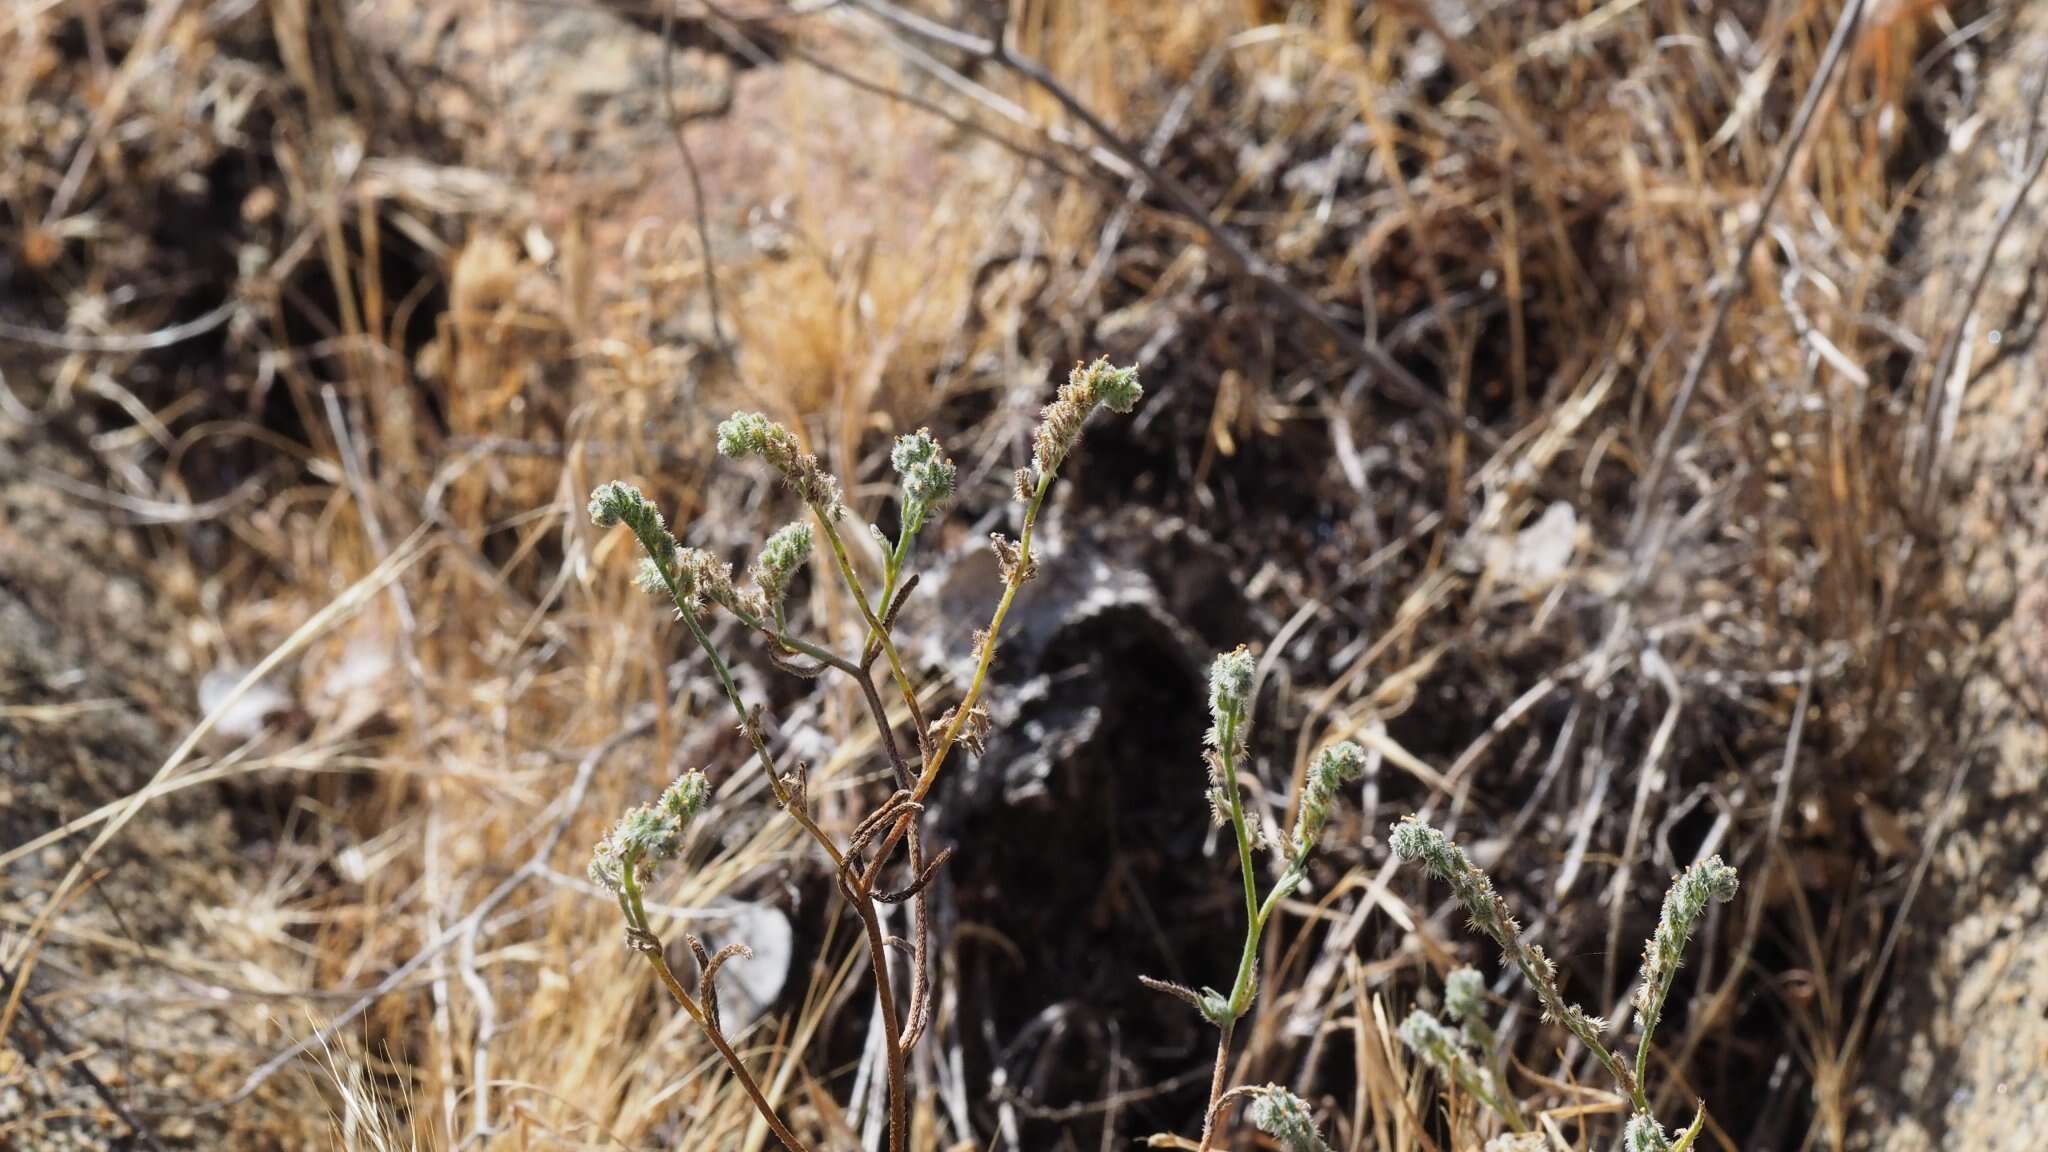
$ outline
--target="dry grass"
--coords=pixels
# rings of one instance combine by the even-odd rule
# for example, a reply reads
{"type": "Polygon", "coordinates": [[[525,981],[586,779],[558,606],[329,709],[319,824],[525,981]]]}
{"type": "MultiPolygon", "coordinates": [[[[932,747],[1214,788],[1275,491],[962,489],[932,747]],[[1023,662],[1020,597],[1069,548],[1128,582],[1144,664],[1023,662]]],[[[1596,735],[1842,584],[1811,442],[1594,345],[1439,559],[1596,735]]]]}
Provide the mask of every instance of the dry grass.
{"type": "MultiPolygon", "coordinates": [[[[1668,872],[1710,850],[1739,862],[1755,896],[1714,930],[1674,1005],[1667,1081],[1756,1099],[1753,1129],[1712,1132],[1719,1147],[1844,1144],[1858,1076],[1859,998],[1916,846],[1913,779],[1939,747],[1944,564],[1913,486],[1930,359],[1949,317],[1915,298],[1917,179],[1951,96],[1929,5],[1877,4],[1796,153],[1783,138],[1841,6],[1746,3],[1712,17],[1660,0],[1495,5],[1454,29],[1455,5],[1016,3],[1013,42],[1352,335],[1348,345],[1232,264],[1159,189],[1127,199],[1133,169],[1043,87],[847,6],[766,23],[749,7],[689,21],[714,41],[771,43],[790,79],[740,123],[777,157],[789,204],[742,202],[708,163],[730,363],[703,336],[704,240],[678,211],[610,250],[604,204],[446,142],[411,170],[389,70],[333,11],[279,0],[254,10],[40,5],[8,19],[6,233],[41,311],[6,319],[85,342],[9,366],[10,409],[103,423],[91,445],[119,497],[188,510],[154,533],[164,584],[193,625],[166,643],[196,668],[253,665],[362,578],[402,555],[403,576],[309,640],[294,666],[294,713],[237,749],[211,742],[158,787],[244,777],[283,784],[239,882],[248,898],[178,946],[262,989],[344,990],[291,1009],[231,1003],[245,1043],[208,1081],[268,1103],[227,1112],[235,1139],[259,1147],[305,1089],[249,1079],[318,1019],[344,1147],[764,1147],[764,1129],[622,949],[615,910],[572,879],[606,819],[686,766],[711,765],[724,809],[657,900],[683,910],[752,902],[789,910],[798,928],[788,990],[740,1044],[765,1085],[833,1147],[855,1144],[862,1021],[856,949],[786,821],[772,820],[706,674],[628,586],[629,557],[577,514],[594,480],[639,482],[699,544],[736,552],[776,519],[769,490],[710,463],[709,423],[739,402],[788,418],[847,477],[874,479],[885,433],[933,423],[974,477],[962,523],[994,505],[1049,378],[1084,352],[1144,363],[1152,411],[1080,481],[1071,517],[1132,504],[1183,517],[1227,556],[1257,636],[1268,643],[1260,752],[1274,818],[1319,741],[1362,739],[1384,760],[1342,831],[1351,847],[1268,939],[1264,996],[1236,1077],[1287,1082],[1324,1105],[1339,1147],[1466,1148],[1484,1135],[1470,1102],[1441,1097],[1407,1063],[1388,1021],[1470,947],[1388,878],[1377,830],[1418,808],[1471,840],[1591,1007],[1618,1004],[1668,872]],[[204,171],[251,251],[194,271],[125,187],[175,187],[204,171]],[[201,356],[93,351],[92,340],[166,326],[224,288],[245,302],[201,356]],[[1746,276],[1654,494],[1641,484],[1722,286],[1746,276]],[[1574,508],[1568,562],[1531,574],[1508,558],[1554,501],[1574,508]],[[1355,343],[1370,339],[1439,390],[1450,417],[1389,398],[1355,343]],[[1727,265],[1762,191],[1784,163],[1791,175],[1746,269],[1727,265]],[[969,129],[819,72],[805,57],[943,108],[969,129]]],[[[915,1147],[1073,1147],[1139,1136],[1117,1101],[1176,1057],[1108,1061],[1102,1104],[998,1097],[959,1076],[1001,1038],[947,999],[924,1061],[915,1147]]],[[[878,763],[847,688],[773,686],[829,827],[878,789],[878,763]]],[[[1509,1019],[1527,1079],[1571,1147],[1610,1139],[1614,1102],[1577,1086],[1588,1065],[1522,1011],[1509,1019]]],[[[851,636],[848,607],[817,591],[807,610],[851,636]]],[[[738,147],[713,118],[691,125],[698,148],[738,147]]],[[[881,516],[884,500],[855,485],[856,513],[881,516]]]]}

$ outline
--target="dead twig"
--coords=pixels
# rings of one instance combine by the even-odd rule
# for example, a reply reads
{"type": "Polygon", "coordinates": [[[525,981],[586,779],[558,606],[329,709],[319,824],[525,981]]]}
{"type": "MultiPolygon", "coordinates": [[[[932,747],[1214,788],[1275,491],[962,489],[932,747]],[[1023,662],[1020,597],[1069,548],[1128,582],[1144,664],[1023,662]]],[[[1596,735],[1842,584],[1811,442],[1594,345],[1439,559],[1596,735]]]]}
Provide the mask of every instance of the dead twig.
{"type": "MultiPolygon", "coordinates": [[[[1706,332],[1697,344],[1653,450],[1651,460],[1636,493],[1636,505],[1627,536],[1631,553],[1641,549],[1664,476],[1691,403],[1711,359],[1717,353],[1735,302],[1743,295],[1748,283],[1748,268],[1754,252],[1769,225],[1775,205],[1802,153],[1802,144],[1818,114],[1866,7],[1864,0],[1849,0],[1836,22],[1820,62],[1784,140],[1778,162],[1756,210],[1756,214],[1737,249],[1728,272],[1716,290],[1716,307],[1706,332]]],[[[1640,570],[1641,556],[1636,557],[1635,569],[1640,570]]]]}

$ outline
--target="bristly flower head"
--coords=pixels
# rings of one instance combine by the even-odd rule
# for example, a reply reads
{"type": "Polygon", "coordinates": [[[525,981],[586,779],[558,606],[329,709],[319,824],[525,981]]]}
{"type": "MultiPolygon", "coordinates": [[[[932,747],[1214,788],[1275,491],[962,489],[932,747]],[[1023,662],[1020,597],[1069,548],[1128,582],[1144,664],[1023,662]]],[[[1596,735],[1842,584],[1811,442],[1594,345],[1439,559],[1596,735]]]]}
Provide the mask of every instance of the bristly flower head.
{"type": "Polygon", "coordinates": [[[623,524],[631,530],[648,555],[658,560],[665,560],[674,552],[676,544],[658,509],[634,486],[618,482],[609,482],[598,486],[591,494],[587,510],[592,523],[601,529],[623,524]]]}
{"type": "Polygon", "coordinates": [[[1624,1145],[1627,1152],[1668,1152],[1672,1147],[1670,1139],[1660,1124],[1652,1116],[1642,1113],[1635,1113],[1629,1120],[1624,1130],[1624,1145]]]}
{"type": "Polygon", "coordinates": [[[663,814],[685,825],[700,812],[708,800],[710,793],[708,780],[702,771],[693,770],[676,779],[661,795],[656,805],[663,814]]]}
{"type": "MultiPolygon", "coordinates": [[[[927,428],[898,438],[891,453],[892,466],[902,479],[906,513],[914,508],[921,523],[924,513],[940,509],[953,496],[957,479],[957,469],[927,428]]],[[[913,518],[906,514],[906,522],[913,518]]]]}
{"type": "MultiPolygon", "coordinates": [[[[1241,645],[1230,652],[1219,654],[1212,663],[1209,681],[1210,690],[1209,703],[1213,723],[1220,731],[1228,721],[1234,723],[1241,719],[1249,706],[1255,663],[1248,649],[1241,645]]],[[[1212,731],[1210,744],[1215,745],[1218,734],[1212,731]]]]}
{"type": "Polygon", "coordinates": [[[785,525],[766,540],[751,570],[752,577],[768,608],[779,616],[786,598],[790,582],[808,558],[813,548],[813,533],[809,524],[799,521],[785,525]]]}
{"type": "Polygon", "coordinates": [[[702,772],[691,771],[674,782],[653,805],[640,805],[630,809],[596,847],[588,872],[593,883],[617,893],[626,889],[629,875],[634,883],[650,875],[659,864],[675,857],[680,851],[683,831],[704,805],[709,795],[709,785],[702,772]]]}
{"type": "Polygon", "coordinates": [[[1247,1111],[1253,1126],[1261,1132],[1274,1138],[1286,1152],[1329,1152],[1329,1147],[1317,1130],[1308,1104],[1292,1092],[1277,1085],[1269,1085],[1257,1090],[1247,1111]]]}
{"type": "Polygon", "coordinates": [[[1444,1008],[1450,1016],[1463,1022],[1482,1021],[1486,1004],[1486,989],[1484,977],[1473,967],[1461,967],[1447,975],[1444,982],[1444,1008]]]}
{"type": "Polygon", "coordinates": [[[1469,1053],[1462,1047],[1459,1037],[1435,1016],[1419,1007],[1411,1011],[1398,1027],[1398,1036],[1409,1050],[1448,1078],[1460,1082],[1468,1082],[1475,1070],[1469,1053]]]}
{"type": "Polygon", "coordinates": [[[838,483],[822,466],[815,455],[804,451],[794,433],[760,413],[738,412],[720,424],[717,431],[717,446],[720,454],[733,459],[758,456],[770,465],[802,501],[830,519],[838,519],[844,512],[838,483]]]}
{"type": "Polygon", "coordinates": [[[1365,753],[1355,742],[1343,741],[1326,748],[1319,754],[1310,768],[1301,799],[1291,846],[1295,860],[1304,859],[1315,846],[1328,820],[1335,795],[1341,787],[1362,777],[1365,767],[1365,753]]]}
{"type": "Polygon", "coordinates": [[[1086,419],[1098,405],[1119,413],[1128,413],[1144,395],[1136,367],[1116,368],[1105,358],[1088,365],[1076,365],[1053,402],[1044,408],[1034,438],[1034,481],[1041,486],[1058,469],[1077,442],[1086,419]]]}

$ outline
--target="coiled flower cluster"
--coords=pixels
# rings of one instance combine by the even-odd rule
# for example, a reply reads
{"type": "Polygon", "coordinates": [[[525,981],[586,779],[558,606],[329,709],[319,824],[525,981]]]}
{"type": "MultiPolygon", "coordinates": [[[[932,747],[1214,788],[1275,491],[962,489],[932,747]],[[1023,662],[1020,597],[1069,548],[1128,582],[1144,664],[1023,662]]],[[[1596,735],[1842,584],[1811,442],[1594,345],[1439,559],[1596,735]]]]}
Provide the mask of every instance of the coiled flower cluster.
{"type": "Polygon", "coordinates": [[[957,469],[927,428],[898,438],[891,452],[891,463],[901,480],[905,510],[904,520],[907,525],[914,519],[921,524],[924,514],[940,509],[953,497],[957,480],[957,469]],[[918,514],[914,517],[908,513],[914,507],[918,514]]]}
{"type": "Polygon", "coordinates": [[[1071,371],[1068,382],[1059,389],[1054,401],[1044,408],[1034,436],[1033,482],[1042,486],[1058,469],[1078,441],[1087,418],[1099,406],[1118,413],[1128,413],[1144,395],[1136,367],[1118,368],[1104,358],[1087,365],[1078,365],[1071,371]]]}
{"type": "Polygon", "coordinates": [[[1295,861],[1303,861],[1316,845],[1331,813],[1332,804],[1339,789],[1363,776],[1365,768],[1365,753],[1355,742],[1343,741],[1323,749],[1311,766],[1303,791],[1290,846],[1295,861]]]}
{"type": "Polygon", "coordinates": [[[1287,1152],[1330,1152],[1330,1147],[1320,1136],[1308,1104],[1301,1097],[1278,1085],[1268,1085],[1257,1090],[1247,1110],[1248,1117],[1257,1130],[1271,1137],[1287,1152]]]}
{"type": "Polygon", "coordinates": [[[720,424],[717,431],[717,447],[720,454],[733,459],[760,457],[773,468],[804,503],[832,521],[840,519],[845,513],[839,483],[822,465],[816,455],[804,450],[793,432],[758,412],[738,412],[720,424]]]}
{"type": "Polygon", "coordinates": [[[799,521],[785,525],[767,538],[751,570],[751,575],[764,606],[780,621],[791,581],[810,556],[814,542],[812,528],[806,523],[799,521]]]}
{"type": "Polygon", "coordinates": [[[623,893],[651,875],[660,864],[678,856],[684,832],[708,800],[710,788],[704,773],[692,770],[668,786],[655,803],[639,805],[627,811],[594,850],[587,874],[593,883],[614,893],[623,893]]]}

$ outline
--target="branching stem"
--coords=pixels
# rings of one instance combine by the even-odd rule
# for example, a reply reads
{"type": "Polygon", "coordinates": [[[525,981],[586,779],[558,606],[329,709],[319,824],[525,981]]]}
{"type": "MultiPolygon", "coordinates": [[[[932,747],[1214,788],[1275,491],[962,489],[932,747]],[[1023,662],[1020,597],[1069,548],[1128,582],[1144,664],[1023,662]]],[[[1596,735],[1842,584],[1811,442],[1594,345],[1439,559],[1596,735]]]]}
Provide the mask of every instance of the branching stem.
{"type": "Polygon", "coordinates": [[[664,987],[712,1044],[737,1079],[776,1138],[788,1152],[809,1152],[807,1146],[788,1128],[716,1023],[690,995],[668,965],[662,944],[649,925],[640,888],[635,874],[638,861],[629,856],[622,871],[619,899],[635,950],[645,955],[664,987]]]}

